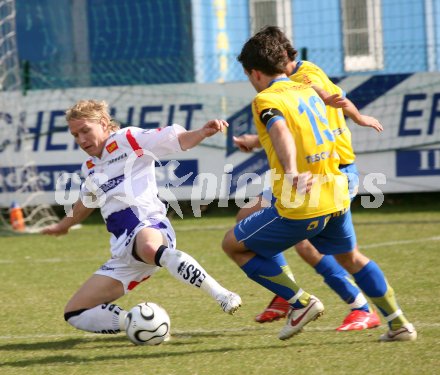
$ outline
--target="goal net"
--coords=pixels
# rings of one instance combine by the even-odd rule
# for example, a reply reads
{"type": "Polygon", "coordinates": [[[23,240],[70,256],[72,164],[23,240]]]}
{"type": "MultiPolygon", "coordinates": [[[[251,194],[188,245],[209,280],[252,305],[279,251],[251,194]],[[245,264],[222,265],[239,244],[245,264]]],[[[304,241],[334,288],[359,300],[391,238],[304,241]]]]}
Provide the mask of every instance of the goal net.
{"type": "MultiPolygon", "coordinates": [[[[414,55],[422,55],[422,45],[386,45],[386,56],[377,56],[376,70],[366,67],[353,72],[353,59],[345,61],[341,55],[356,54],[357,50],[344,43],[343,36],[357,33],[345,19],[386,19],[382,17],[366,17],[370,11],[365,0],[363,14],[349,0],[328,6],[328,12],[322,13],[321,2],[305,5],[287,0],[256,1],[204,0],[142,0],[120,1],[57,0],[55,8],[52,1],[0,0],[0,199],[3,227],[9,224],[8,208],[15,200],[25,209],[55,203],[56,184],[62,172],[77,173],[85,155],[75,144],[66,125],[64,111],[80,99],[106,100],[111,108],[111,115],[124,126],[129,125],[149,129],[178,123],[190,130],[200,127],[209,119],[224,118],[230,123],[227,135],[219,134],[202,142],[199,154],[188,152],[180,156],[182,177],[190,172],[219,171],[218,177],[223,173],[224,164],[232,164],[237,171],[245,171],[262,160],[252,160],[253,155],[238,153],[231,136],[255,130],[252,121],[251,103],[255,93],[237,59],[244,42],[263,25],[278,24],[286,33],[299,53],[298,60],[309,60],[321,67],[347,94],[363,113],[378,118],[386,129],[380,135],[370,129],[358,127],[349,120],[355,152],[362,158],[365,153],[385,154],[381,160],[390,160],[388,173],[395,173],[393,164],[395,153],[404,161],[417,152],[423,170],[440,170],[438,90],[440,74],[426,73],[422,65],[414,68],[414,55]],[[327,32],[334,29],[336,14],[344,23],[340,36],[327,32]],[[374,74],[385,58],[392,63],[386,69],[394,74],[374,74]],[[340,15],[342,3],[347,17],[340,15]],[[316,28],[316,15],[322,27],[316,28]]],[[[189,185],[182,187],[180,199],[189,199],[191,191],[189,185]]],[[[396,35],[407,30],[392,23],[396,35]]],[[[157,180],[165,180],[170,174],[158,172],[157,180]]],[[[375,34],[382,30],[373,23],[370,30],[375,34]]],[[[365,36],[353,39],[354,43],[369,39],[365,36]]],[[[52,217],[44,211],[40,218],[52,217]]],[[[75,196],[63,197],[66,202],[75,196]]]]}
{"type": "Polygon", "coordinates": [[[0,171],[0,189],[1,195],[0,233],[18,231],[30,233],[36,232],[43,227],[55,222],[59,219],[50,206],[41,202],[42,191],[35,164],[30,155],[31,144],[27,141],[30,137],[26,129],[26,120],[23,110],[23,95],[21,91],[20,67],[18,60],[16,44],[15,20],[16,12],[14,0],[0,0],[0,156],[1,160],[0,171]],[[21,208],[21,213],[25,222],[17,226],[11,224],[10,210],[13,205],[15,209],[21,208]]]}

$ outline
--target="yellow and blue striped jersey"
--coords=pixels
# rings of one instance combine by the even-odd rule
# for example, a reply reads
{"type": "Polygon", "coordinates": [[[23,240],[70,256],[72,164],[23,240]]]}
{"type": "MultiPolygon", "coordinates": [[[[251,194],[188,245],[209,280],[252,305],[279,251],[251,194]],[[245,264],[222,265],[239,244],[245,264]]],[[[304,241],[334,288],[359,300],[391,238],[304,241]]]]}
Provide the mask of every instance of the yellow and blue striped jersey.
{"type": "MultiPolygon", "coordinates": [[[[336,149],[340,157],[340,164],[352,164],[355,160],[355,155],[352,147],[351,132],[347,126],[342,109],[329,106],[327,106],[327,116],[329,120],[330,127],[336,138],[336,149]]],[[[313,84],[325,90],[330,94],[337,94],[345,96],[345,92],[331,81],[322,69],[308,61],[298,61],[295,69],[289,77],[292,81],[304,84],[313,84]]]]}
{"type": "Polygon", "coordinates": [[[334,136],[329,127],[326,115],[326,107],[324,103],[310,86],[296,83],[286,77],[274,81],[268,88],[257,94],[253,101],[252,108],[254,119],[260,142],[266,153],[272,173],[272,190],[276,200],[275,206],[279,214],[290,219],[305,219],[333,213],[349,206],[349,198],[346,177],[339,170],[339,158],[335,147],[334,136]],[[302,197],[292,185],[283,191],[284,170],[278,158],[268,133],[270,126],[283,117],[295,143],[297,168],[299,173],[309,171],[320,179],[313,187],[311,192],[302,197]]]}

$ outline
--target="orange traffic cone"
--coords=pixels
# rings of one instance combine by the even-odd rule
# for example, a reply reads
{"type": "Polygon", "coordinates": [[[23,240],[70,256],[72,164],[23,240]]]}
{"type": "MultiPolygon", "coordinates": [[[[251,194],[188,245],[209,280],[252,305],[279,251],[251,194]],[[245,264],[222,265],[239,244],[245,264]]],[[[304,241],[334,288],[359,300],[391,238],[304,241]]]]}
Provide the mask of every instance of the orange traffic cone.
{"type": "Polygon", "coordinates": [[[23,212],[20,206],[15,202],[13,202],[11,206],[9,211],[10,217],[10,222],[13,229],[13,230],[18,231],[24,231],[25,229],[25,224],[23,214],[23,212]]]}

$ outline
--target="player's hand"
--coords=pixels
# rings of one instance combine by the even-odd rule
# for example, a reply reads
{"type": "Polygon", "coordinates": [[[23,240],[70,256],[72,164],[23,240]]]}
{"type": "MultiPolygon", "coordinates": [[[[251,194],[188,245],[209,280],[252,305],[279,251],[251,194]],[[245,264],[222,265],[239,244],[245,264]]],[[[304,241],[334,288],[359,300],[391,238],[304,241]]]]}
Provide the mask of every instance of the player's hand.
{"type": "Polygon", "coordinates": [[[245,152],[250,152],[257,148],[261,147],[261,145],[259,141],[258,136],[253,134],[245,134],[237,137],[233,137],[234,144],[238,147],[240,151],[245,152]]]}
{"type": "Polygon", "coordinates": [[[370,116],[365,115],[361,115],[360,121],[357,124],[361,126],[368,127],[370,127],[374,129],[378,132],[382,132],[383,131],[383,127],[381,123],[375,118],[370,116]]]}
{"type": "Polygon", "coordinates": [[[213,120],[211,120],[206,123],[201,129],[204,136],[205,137],[210,137],[215,134],[219,132],[225,132],[226,129],[229,125],[225,120],[217,119],[213,120]]]}
{"type": "Polygon", "coordinates": [[[329,94],[326,90],[316,85],[312,85],[312,87],[317,93],[324,102],[327,105],[331,106],[335,108],[343,108],[347,106],[348,106],[348,104],[347,100],[339,94],[332,94],[334,95],[329,94]]]}
{"type": "Polygon", "coordinates": [[[343,108],[347,106],[348,106],[348,104],[344,97],[343,97],[338,94],[334,94],[326,97],[323,100],[325,104],[335,108],[343,108]]]}
{"type": "Polygon", "coordinates": [[[313,174],[309,171],[297,174],[286,174],[285,176],[289,181],[292,185],[292,186],[296,188],[297,193],[301,194],[305,194],[310,192],[314,183],[316,182],[316,180],[313,176],[313,174]]]}
{"type": "Polygon", "coordinates": [[[68,233],[68,228],[65,227],[60,225],[61,224],[58,223],[51,225],[44,228],[40,231],[41,234],[57,236],[64,235],[68,233]]]}

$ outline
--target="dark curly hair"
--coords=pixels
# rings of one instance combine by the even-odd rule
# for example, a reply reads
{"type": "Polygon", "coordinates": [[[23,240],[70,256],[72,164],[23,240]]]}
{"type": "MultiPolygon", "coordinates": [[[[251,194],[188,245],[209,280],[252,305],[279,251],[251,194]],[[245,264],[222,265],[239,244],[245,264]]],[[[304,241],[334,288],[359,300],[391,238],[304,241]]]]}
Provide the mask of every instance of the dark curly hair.
{"type": "Polygon", "coordinates": [[[264,37],[266,36],[272,38],[282,45],[285,50],[290,61],[294,61],[297,55],[297,50],[295,50],[290,41],[282,30],[277,26],[265,26],[259,31],[254,36],[264,37]]]}
{"type": "Polygon", "coordinates": [[[270,76],[284,73],[285,67],[289,60],[288,56],[284,47],[279,41],[269,34],[263,33],[257,33],[245,43],[237,59],[242,65],[244,69],[248,72],[254,69],[262,72],[270,76]]]}

